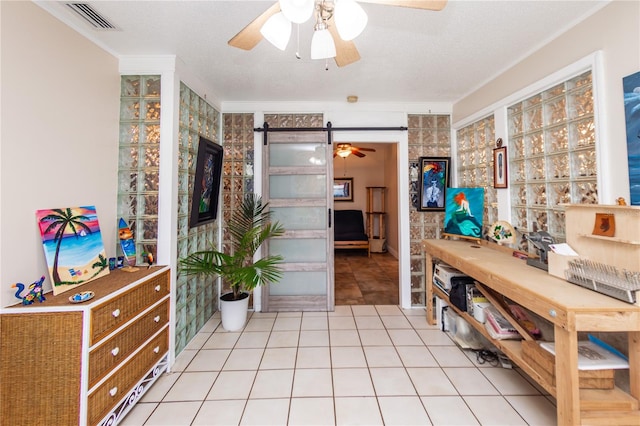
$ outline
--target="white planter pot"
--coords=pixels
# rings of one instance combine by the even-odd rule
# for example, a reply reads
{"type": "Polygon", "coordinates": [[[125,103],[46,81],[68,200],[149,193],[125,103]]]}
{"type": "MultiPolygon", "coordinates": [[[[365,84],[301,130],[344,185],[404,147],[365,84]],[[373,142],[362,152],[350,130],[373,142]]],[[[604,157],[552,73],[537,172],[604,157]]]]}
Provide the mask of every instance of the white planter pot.
{"type": "Polygon", "coordinates": [[[248,310],[249,297],[249,293],[242,293],[239,300],[225,300],[225,295],[221,296],[219,300],[222,324],[223,328],[227,331],[237,331],[242,329],[246,322],[248,310]]]}

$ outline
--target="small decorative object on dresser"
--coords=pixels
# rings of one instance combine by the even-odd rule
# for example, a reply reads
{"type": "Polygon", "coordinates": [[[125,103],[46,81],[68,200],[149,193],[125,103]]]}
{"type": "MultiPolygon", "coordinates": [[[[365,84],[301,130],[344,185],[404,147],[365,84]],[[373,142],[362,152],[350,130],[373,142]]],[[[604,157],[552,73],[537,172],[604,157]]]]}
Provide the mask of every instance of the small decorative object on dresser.
{"type": "Polygon", "coordinates": [[[220,309],[223,328],[228,331],[237,331],[243,327],[246,321],[249,297],[249,292],[259,286],[279,281],[282,275],[280,265],[284,259],[279,255],[268,255],[254,261],[254,255],[263,243],[271,238],[283,235],[284,229],[280,223],[271,221],[271,213],[268,209],[268,203],[263,204],[261,197],[253,194],[247,194],[239,208],[235,210],[227,225],[231,238],[231,255],[214,249],[195,252],[180,261],[181,271],[187,274],[203,274],[221,278],[231,287],[232,292],[224,294],[220,297],[220,309]]]}
{"type": "Polygon", "coordinates": [[[36,281],[28,287],[28,293],[21,297],[21,295],[25,288],[24,284],[20,283],[13,284],[11,288],[18,288],[14,296],[22,300],[22,305],[28,305],[33,304],[34,300],[38,300],[41,303],[46,300],[43,294],[43,290],[42,286],[46,276],[42,276],[39,281],[36,281]]]}
{"type": "Polygon", "coordinates": [[[136,250],[135,243],[132,232],[126,221],[121,217],[119,220],[119,228],[118,232],[120,244],[124,257],[124,262],[126,262],[126,266],[123,266],[122,270],[126,272],[132,272],[138,269],[134,267],[136,263],[136,250]]]}

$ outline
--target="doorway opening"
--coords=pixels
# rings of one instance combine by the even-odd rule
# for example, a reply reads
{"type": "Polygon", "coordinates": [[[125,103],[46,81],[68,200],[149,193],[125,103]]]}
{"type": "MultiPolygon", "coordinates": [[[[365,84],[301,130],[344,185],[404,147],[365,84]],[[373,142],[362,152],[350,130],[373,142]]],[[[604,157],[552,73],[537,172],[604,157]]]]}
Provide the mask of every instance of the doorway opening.
{"type": "Polygon", "coordinates": [[[334,210],[361,210],[370,240],[371,252],[369,257],[367,250],[347,249],[334,249],[334,293],[335,305],[400,305],[399,249],[398,224],[399,215],[398,208],[400,201],[398,195],[398,143],[373,143],[360,142],[352,144],[364,149],[365,156],[349,155],[347,157],[335,156],[333,165],[334,179],[352,178],[353,194],[347,201],[334,198],[334,210]],[[379,191],[375,191],[373,201],[367,187],[384,188],[384,197],[380,197],[379,191]]]}

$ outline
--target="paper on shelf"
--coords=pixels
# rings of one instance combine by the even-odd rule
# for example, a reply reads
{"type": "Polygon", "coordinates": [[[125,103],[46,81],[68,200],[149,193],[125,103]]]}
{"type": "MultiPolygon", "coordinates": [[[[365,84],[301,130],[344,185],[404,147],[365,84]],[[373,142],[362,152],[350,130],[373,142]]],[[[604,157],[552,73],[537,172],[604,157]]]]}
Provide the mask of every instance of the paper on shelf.
{"type": "MultiPolygon", "coordinates": [[[[591,341],[578,341],[578,370],[621,369],[629,368],[629,363],[624,359],[591,341]]],[[[551,353],[555,355],[555,342],[540,342],[540,346],[551,353]]]]}
{"type": "Polygon", "coordinates": [[[578,253],[573,250],[568,244],[564,243],[560,243],[556,244],[550,244],[549,246],[551,250],[555,253],[562,255],[571,256],[579,256],[578,253]]]}

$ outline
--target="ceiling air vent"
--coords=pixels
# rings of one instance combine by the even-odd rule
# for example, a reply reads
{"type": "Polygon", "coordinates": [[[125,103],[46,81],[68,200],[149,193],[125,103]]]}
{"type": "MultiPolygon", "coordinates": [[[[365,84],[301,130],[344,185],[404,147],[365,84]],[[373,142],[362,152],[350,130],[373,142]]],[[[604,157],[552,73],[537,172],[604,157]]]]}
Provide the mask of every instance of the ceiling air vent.
{"type": "Polygon", "coordinates": [[[75,12],[92,26],[96,29],[101,30],[116,30],[117,28],[101,15],[87,3],[65,3],[69,8],[75,12]]]}

